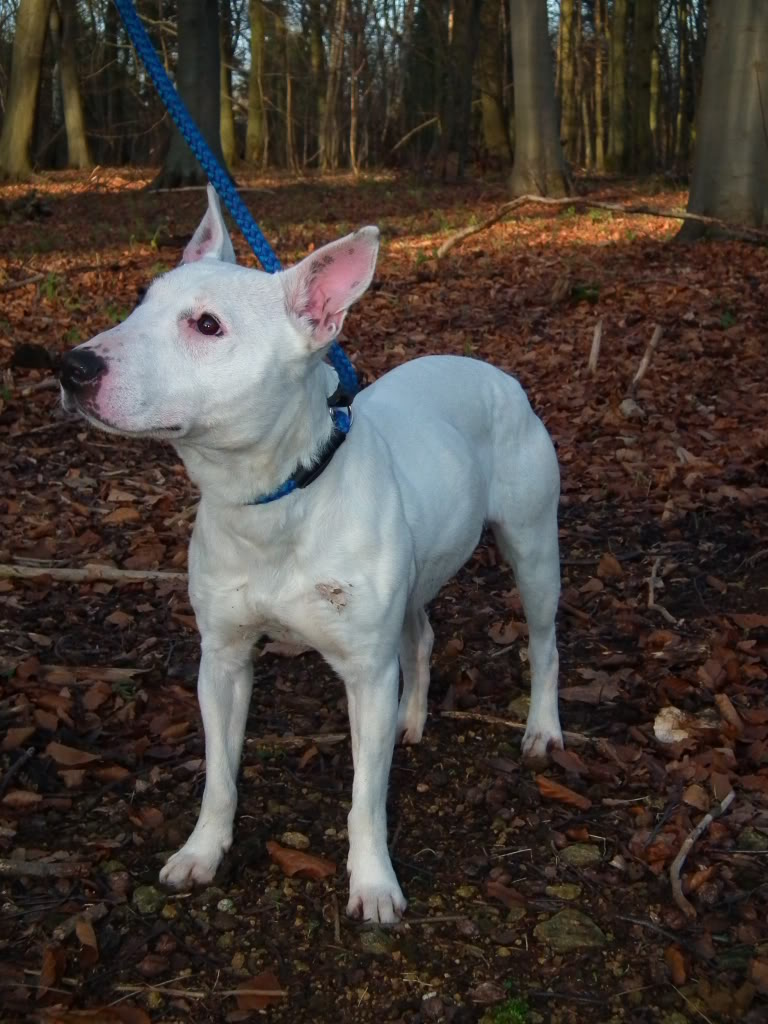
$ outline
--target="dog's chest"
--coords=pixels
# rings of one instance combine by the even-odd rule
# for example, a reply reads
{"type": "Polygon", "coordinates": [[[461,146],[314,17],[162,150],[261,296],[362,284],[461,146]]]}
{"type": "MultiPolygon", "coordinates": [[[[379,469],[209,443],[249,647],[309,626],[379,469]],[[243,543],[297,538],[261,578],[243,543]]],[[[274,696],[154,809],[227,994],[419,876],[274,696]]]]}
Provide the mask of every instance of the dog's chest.
{"type": "Polygon", "coordinates": [[[337,648],[346,629],[356,585],[344,574],[332,570],[321,561],[287,544],[263,547],[241,537],[223,537],[220,533],[196,529],[190,552],[190,593],[201,633],[214,633],[222,637],[254,638],[265,634],[276,640],[305,644],[321,651],[337,648]]]}

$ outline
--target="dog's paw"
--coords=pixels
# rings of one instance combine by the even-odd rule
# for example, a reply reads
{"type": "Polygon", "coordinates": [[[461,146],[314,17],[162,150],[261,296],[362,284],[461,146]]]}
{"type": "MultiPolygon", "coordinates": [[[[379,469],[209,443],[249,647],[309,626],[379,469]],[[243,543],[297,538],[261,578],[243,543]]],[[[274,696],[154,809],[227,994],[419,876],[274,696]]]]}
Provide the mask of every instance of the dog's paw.
{"type": "Polygon", "coordinates": [[[162,884],[179,889],[189,888],[195,885],[206,885],[212,882],[224,851],[220,848],[213,850],[205,850],[186,845],[169,858],[160,872],[159,879],[162,884]]]}
{"type": "Polygon", "coordinates": [[[529,723],[522,740],[522,751],[524,763],[533,768],[542,768],[550,762],[549,753],[550,749],[563,749],[564,745],[561,729],[559,724],[545,728],[529,723]]]}
{"type": "Polygon", "coordinates": [[[395,924],[405,911],[407,904],[392,868],[382,866],[375,874],[370,874],[365,879],[353,870],[350,876],[350,895],[347,907],[347,916],[381,924],[395,924]]]}
{"type": "Polygon", "coordinates": [[[422,714],[418,714],[402,712],[398,714],[397,730],[397,734],[399,738],[399,742],[404,745],[411,745],[420,743],[422,738],[424,728],[426,721],[426,711],[422,714]]]}

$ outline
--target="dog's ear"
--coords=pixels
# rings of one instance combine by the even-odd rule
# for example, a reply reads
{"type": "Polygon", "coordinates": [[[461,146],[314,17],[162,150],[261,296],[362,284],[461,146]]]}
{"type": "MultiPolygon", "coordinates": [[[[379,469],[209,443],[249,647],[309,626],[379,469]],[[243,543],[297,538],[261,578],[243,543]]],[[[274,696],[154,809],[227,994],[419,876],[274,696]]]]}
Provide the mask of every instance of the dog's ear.
{"type": "Polygon", "coordinates": [[[332,342],[340,332],[347,310],[367,289],[373,277],[379,245],[379,230],[375,227],[364,227],[356,232],[317,250],[300,263],[281,274],[285,291],[287,311],[307,339],[312,350],[323,348],[332,342]]]}
{"type": "Polygon", "coordinates": [[[205,258],[210,258],[236,264],[236,260],[231,240],[224,222],[218,196],[213,186],[209,184],[207,188],[208,208],[203,218],[183,253],[182,263],[189,263],[205,258]]]}

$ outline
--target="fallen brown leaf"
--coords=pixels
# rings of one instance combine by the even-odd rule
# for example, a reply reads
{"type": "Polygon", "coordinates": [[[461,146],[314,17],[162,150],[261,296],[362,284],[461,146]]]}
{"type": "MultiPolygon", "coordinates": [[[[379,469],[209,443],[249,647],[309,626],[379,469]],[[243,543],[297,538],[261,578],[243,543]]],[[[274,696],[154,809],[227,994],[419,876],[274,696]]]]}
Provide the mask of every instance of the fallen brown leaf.
{"type": "Polygon", "coordinates": [[[527,905],[527,901],[525,897],[516,890],[503,884],[495,880],[489,880],[486,884],[486,894],[490,897],[498,900],[509,909],[527,905]]]}
{"type": "Polygon", "coordinates": [[[592,801],[587,797],[543,775],[536,775],[536,782],[540,793],[543,798],[558,801],[585,811],[592,807],[592,801]]]}
{"type": "Polygon", "coordinates": [[[278,979],[272,970],[267,970],[241,983],[238,987],[236,999],[239,1010],[260,1010],[270,1005],[280,1002],[287,994],[281,987],[278,979]]]}
{"type": "Polygon", "coordinates": [[[67,767],[77,767],[101,760],[100,755],[93,754],[52,741],[45,747],[45,752],[59,765],[67,767]]]}
{"type": "Polygon", "coordinates": [[[666,965],[672,981],[676,986],[680,986],[684,985],[687,979],[687,975],[684,957],[681,950],[676,945],[671,945],[666,947],[664,956],[666,965]]]}
{"type": "Polygon", "coordinates": [[[281,869],[289,877],[296,875],[318,880],[331,876],[336,873],[336,866],[334,862],[302,851],[286,848],[271,839],[266,844],[270,857],[281,869]]]}

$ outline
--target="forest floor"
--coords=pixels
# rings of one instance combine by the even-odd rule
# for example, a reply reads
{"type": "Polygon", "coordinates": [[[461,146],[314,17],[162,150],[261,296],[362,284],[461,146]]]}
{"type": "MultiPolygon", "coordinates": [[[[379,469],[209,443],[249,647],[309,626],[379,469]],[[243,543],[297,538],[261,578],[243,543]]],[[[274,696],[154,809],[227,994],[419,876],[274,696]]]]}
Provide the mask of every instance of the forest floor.
{"type": "MultiPolygon", "coordinates": [[[[389,798],[390,846],[410,906],[401,924],[387,931],[346,920],[345,829],[351,789],[351,758],[342,685],[315,655],[292,656],[265,641],[255,653],[255,686],[244,755],[235,844],[210,889],[175,895],[158,887],[157,871],[195,822],[203,783],[203,741],[195,694],[198,640],[183,580],[130,582],[8,579],[8,566],[184,571],[196,496],[172,448],[99,434],[64,413],[41,346],[53,357],[127,316],[142,285],[174,265],[204,209],[204,193],[145,194],[149,174],[98,171],[93,176],[46,174],[34,186],[0,188],[0,524],[0,883],[0,1020],[144,1024],[148,1021],[437,1022],[499,1024],[765,1022],[768,1007],[768,249],[736,242],[672,245],[677,221],[533,206],[465,241],[437,265],[435,248],[455,231],[488,215],[507,198],[502,181],[444,187],[391,176],[253,180],[245,198],[284,262],[365,223],[379,223],[384,239],[375,285],[346,321],[343,343],[368,381],[417,354],[458,353],[491,360],[519,378],[557,443],[563,478],[560,528],[564,592],[559,627],[562,726],[576,735],[539,776],[519,763],[528,687],[521,608],[510,573],[486,542],[430,609],[436,634],[429,720],[422,745],[395,751],[389,798]],[[733,803],[694,841],[681,872],[690,915],[673,898],[670,867],[697,823],[734,791],[733,803]],[[305,875],[288,876],[266,848],[305,846],[305,875]],[[632,381],[657,324],[664,332],[635,391],[632,381]],[[595,327],[602,319],[602,345],[595,374],[586,369],[595,327]],[[324,878],[321,857],[337,866],[324,878]]],[[[606,182],[589,186],[599,199],[682,209],[684,192],[606,182]]],[[[255,262],[235,230],[238,259],[255,262]]]]}

